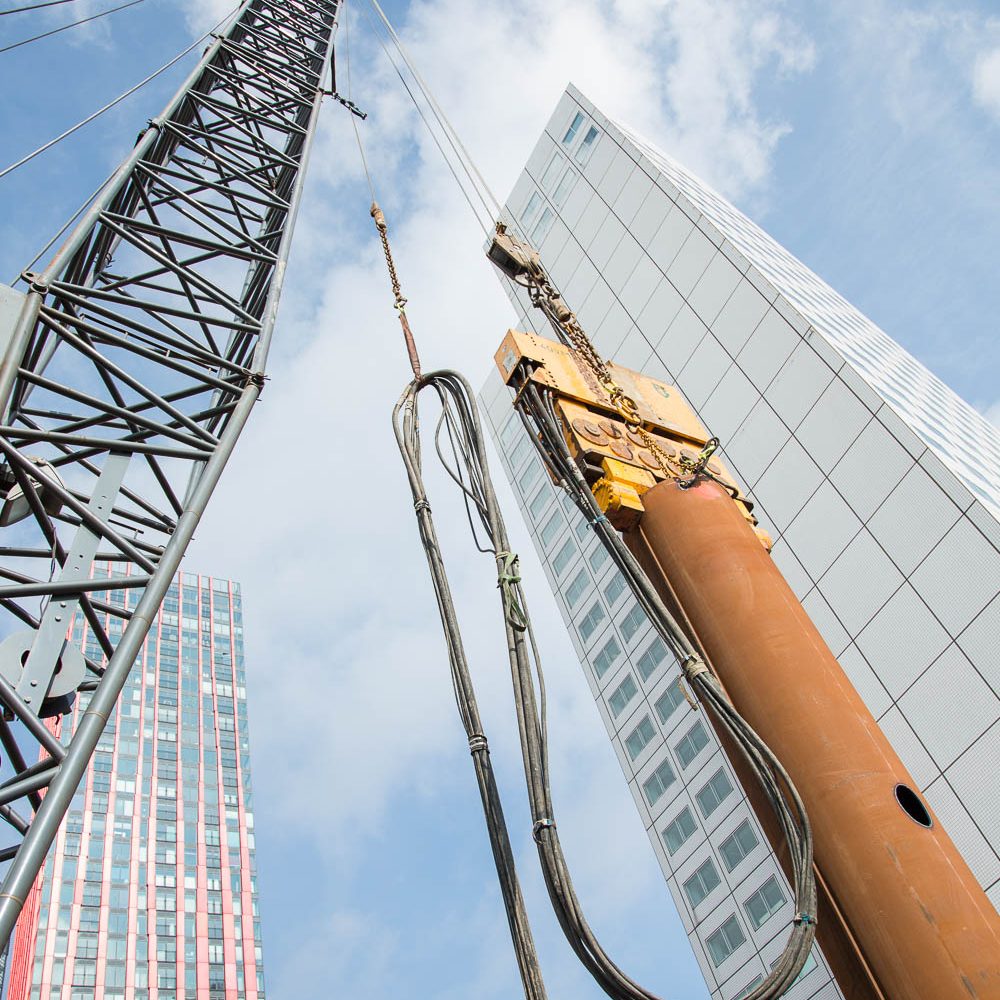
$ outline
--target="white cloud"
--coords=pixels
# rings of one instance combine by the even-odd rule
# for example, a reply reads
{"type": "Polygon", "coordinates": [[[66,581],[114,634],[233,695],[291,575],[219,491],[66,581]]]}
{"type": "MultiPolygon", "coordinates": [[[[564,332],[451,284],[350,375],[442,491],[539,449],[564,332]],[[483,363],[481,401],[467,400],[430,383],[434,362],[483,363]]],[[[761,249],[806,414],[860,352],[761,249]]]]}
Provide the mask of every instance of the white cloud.
{"type": "Polygon", "coordinates": [[[189,28],[194,36],[199,36],[234,11],[234,3],[230,0],[186,0],[182,5],[189,28]]]}
{"type": "Polygon", "coordinates": [[[1000,121],[1000,47],[981,53],[976,60],[973,69],[973,94],[975,102],[1000,121]]]}

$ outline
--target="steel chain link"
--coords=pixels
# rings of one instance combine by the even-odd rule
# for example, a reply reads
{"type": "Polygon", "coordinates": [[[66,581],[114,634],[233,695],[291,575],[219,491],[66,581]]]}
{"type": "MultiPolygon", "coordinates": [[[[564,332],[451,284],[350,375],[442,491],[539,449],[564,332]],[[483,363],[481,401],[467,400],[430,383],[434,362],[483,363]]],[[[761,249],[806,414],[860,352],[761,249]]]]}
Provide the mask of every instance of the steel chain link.
{"type": "Polygon", "coordinates": [[[680,471],[672,466],[675,462],[681,472],[692,471],[695,464],[681,457],[675,460],[666,454],[655,439],[644,427],[636,403],[615,381],[606,363],[598,353],[575,315],[566,305],[543,271],[539,268],[540,273],[534,273],[529,276],[529,293],[535,306],[541,309],[562,329],[573,348],[580,355],[609,396],[610,401],[630,429],[639,436],[646,448],[653,456],[665,478],[677,479],[680,471]]]}

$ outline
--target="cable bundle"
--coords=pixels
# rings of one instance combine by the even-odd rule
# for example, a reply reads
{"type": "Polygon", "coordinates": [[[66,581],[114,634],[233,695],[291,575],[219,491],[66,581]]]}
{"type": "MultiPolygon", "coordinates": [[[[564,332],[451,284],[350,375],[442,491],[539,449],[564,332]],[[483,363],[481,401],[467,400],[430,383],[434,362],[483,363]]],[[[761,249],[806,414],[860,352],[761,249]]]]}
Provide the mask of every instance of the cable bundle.
{"type": "MultiPolygon", "coordinates": [[[[494,556],[503,611],[520,740],[534,836],[549,897],[569,944],[598,984],[614,1000],[657,1000],[621,970],[604,950],[589,925],[574,890],[556,826],[548,764],[545,686],[538,652],[517,569],[488,470],[484,440],[471,387],[459,373],[441,370],[410,383],[394,409],[394,427],[409,479],[421,535],[446,636],[457,702],[476,766],[487,824],[526,996],[536,999],[545,995],[483,734],[456,616],[422,478],[417,397],[422,388],[433,388],[443,408],[434,434],[436,453],[461,491],[477,548],[494,556]]],[[[628,549],[600,513],[585,481],[568,454],[550,396],[529,382],[519,385],[518,409],[543,458],[596,530],[655,626],[684,667],[690,684],[733,738],[757,776],[779,818],[791,851],[797,915],[785,950],[768,977],[748,995],[753,1000],[774,1000],[787,990],[804,965],[815,936],[816,893],[812,867],[812,836],[802,803],[779,762],[728,701],[718,683],[671,615],[628,549]]]]}

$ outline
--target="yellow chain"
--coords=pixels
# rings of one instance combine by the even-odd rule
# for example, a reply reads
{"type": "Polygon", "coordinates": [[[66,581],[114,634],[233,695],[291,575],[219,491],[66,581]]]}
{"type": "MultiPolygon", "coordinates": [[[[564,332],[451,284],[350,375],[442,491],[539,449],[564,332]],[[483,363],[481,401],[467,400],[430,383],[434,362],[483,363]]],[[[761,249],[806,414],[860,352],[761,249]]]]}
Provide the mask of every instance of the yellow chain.
{"type": "MultiPolygon", "coordinates": [[[[670,458],[643,425],[636,402],[615,382],[606,363],[598,353],[573,312],[569,309],[553,287],[545,274],[541,272],[531,275],[535,303],[561,326],[576,351],[583,359],[595,377],[608,394],[611,403],[618,412],[626,426],[639,436],[658,464],[662,473],[669,478],[677,478],[678,470],[672,467],[670,458]]],[[[682,457],[677,463],[683,470],[687,467],[682,457]]]]}

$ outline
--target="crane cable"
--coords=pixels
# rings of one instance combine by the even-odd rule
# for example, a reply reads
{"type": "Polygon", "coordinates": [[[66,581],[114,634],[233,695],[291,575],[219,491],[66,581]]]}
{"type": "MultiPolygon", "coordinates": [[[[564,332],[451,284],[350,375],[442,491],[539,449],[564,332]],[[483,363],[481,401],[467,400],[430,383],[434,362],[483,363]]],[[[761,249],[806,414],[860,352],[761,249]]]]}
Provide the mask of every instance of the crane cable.
{"type": "Polygon", "coordinates": [[[145,2],[145,0],[130,0],[130,2],[108,9],[37,35],[15,42],[0,49],[0,54],[4,53],[73,28],[145,2]]]}
{"type": "Polygon", "coordinates": [[[22,13],[52,6],[60,5],[71,2],[77,2],[77,0],[46,0],[46,2],[37,3],[25,6],[0,11],[0,16],[22,13]]]}
{"type": "Polygon", "coordinates": [[[202,43],[221,29],[224,24],[239,10],[238,6],[224,18],[171,59],[140,81],[97,110],[78,122],[62,133],[0,170],[0,178],[8,175],[98,118],[122,102],[172,67],[202,43]]]}
{"type": "MultiPolygon", "coordinates": [[[[379,236],[391,283],[394,299],[394,307],[397,311],[410,365],[415,378],[419,379],[421,375],[421,366],[416,345],[405,310],[407,299],[403,296],[388,237],[388,226],[383,211],[378,204],[372,179],[356,115],[352,114],[351,120],[363,168],[371,196],[370,213],[379,236]]],[[[353,106],[350,47],[350,29],[349,16],[345,13],[345,53],[348,93],[348,107],[353,106]]]]}
{"type": "MultiPolygon", "coordinates": [[[[549,777],[544,677],[514,555],[508,541],[487,466],[485,447],[472,388],[460,374],[446,370],[422,377],[416,372],[393,411],[394,429],[409,478],[414,507],[449,648],[453,679],[461,672],[463,697],[474,697],[421,470],[417,397],[421,389],[433,387],[443,408],[435,434],[435,448],[450,477],[460,486],[477,549],[494,554],[512,672],[520,742],[536,844],[550,900],[568,942],[600,987],[615,1000],[656,1000],[655,996],[628,977],[608,956],[589,926],[576,895],[556,829],[549,777]],[[450,466],[442,451],[442,427],[447,433],[455,466],[450,466]],[[487,535],[485,548],[478,540],[473,509],[487,535]]],[[[714,674],[663,603],[656,589],[601,510],[567,449],[551,396],[526,379],[516,387],[515,405],[541,456],[592,526],[661,637],[676,656],[687,681],[735,743],[760,784],[777,817],[789,848],[796,907],[788,942],[766,978],[748,994],[748,1000],[774,1000],[788,990],[807,961],[816,933],[816,897],[812,831],[802,801],[783,766],[731,703],[714,674]]],[[[625,420],[643,433],[634,402],[614,382],[605,363],[538,263],[534,284],[529,282],[533,302],[550,318],[559,338],[587,362],[625,420]]],[[[465,165],[456,147],[469,156],[426,87],[376,0],[371,0],[478,195],[484,199],[473,177],[486,188],[481,173],[465,165]]],[[[686,470],[689,482],[706,473],[709,446],[686,470]]],[[[441,152],[449,160],[394,60],[390,60],[441,152]]],[[[399,286],[384,232],[380,229],[395,293],[399,286]]],[[[495,836],[487,809],[487,825],[495,836]]]]}

